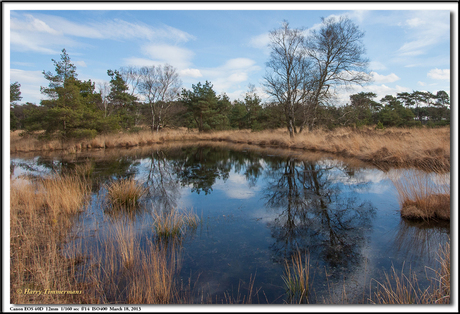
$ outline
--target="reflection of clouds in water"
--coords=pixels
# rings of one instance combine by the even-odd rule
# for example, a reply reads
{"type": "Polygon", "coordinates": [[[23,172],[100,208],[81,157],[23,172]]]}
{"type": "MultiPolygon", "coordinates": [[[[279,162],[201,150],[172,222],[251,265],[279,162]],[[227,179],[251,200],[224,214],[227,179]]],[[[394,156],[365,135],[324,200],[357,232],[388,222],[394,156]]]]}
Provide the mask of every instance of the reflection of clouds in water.
{"type": "Polygon", "coordinates": [[[362,194],[366,193],[375,194],[388,194],[390,191],[393,192],[392,189],[394,189],[392,184],[390,183],[392,182],[380,182],[377,184],[372,184],[371,186],[364,188],[357,188],[353,190],[357,192],[358,193],[362,193],[362,194]]]}
{"type": "Polygon", "coordinates": [[[356,170],[353,176],[346,175],[345,169],[341,168],[335,168],[328,171],[328,180],[335,184],[339,183],[345,185],[353,185],[367,183],[374,183],[376,184],[381,183],[382,180],[388,180],[387,176],[382,171],[374,169],[364,169],[356,170]]]}
{"type": "Polygon", "coordinates": [[[224,183],[222,180],[218,180],[213,186],[213,189],[218,190],[222,190],[229,198],[236,199],[247,199],[251,198],[255,196],[256,192],[260,190],[260,186],[249,187],[246,177],[243,175],[231,172],[228,179],[224,183]]]}
{"type": "Polygon", "coordinates": [[[192,195],[189,190],[185,189],[180,189],[179,191],[180,195],[178,198],[178,208],[183,208],[189,210],[193,208],[193,205],[194,203],[192,199],[192,195]]]}
{"type": "Polygon", "coordinates": [[[27,175],[42,176],[52,174],[52,170],[42,165],[37,165],[39,158],[40,157],[36,157],[32,159],[26,159],[16,158],[11,160],[10,165],[10,170],[12,170],[12,178],[16,178],[27,175]]]}

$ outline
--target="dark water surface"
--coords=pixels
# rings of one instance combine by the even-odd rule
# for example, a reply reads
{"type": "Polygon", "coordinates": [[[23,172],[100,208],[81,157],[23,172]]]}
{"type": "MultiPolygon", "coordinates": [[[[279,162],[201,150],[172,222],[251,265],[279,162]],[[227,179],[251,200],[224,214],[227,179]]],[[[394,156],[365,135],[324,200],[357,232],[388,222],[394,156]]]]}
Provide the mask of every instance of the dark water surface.
{"type": "Polygon", "coordinates": [[[384,272],[390,273],[392,265],[398,272],[409,269],[416,274],[421,286],[426,285],[427,267],[436,268],[439,245],[449,241],[450,233],[449,223],[430,224],[422,222],[412,222],[401,219],[396,189],[389,177],[403,172],[394,169],[380,170],[368,165],[361,165],[324,156],[299,154],[295,152],[274,153],[269,151],[205,146],[153,148],[114,154],[113,152],[62,157],[37,157],[11,156],[12,176],[17,178],[24,174],[41,176],[52,171],[65,172],[78,164],[90,162],[93,168],[93,197],[91,205],[86,212],[79,216],[75,229],[81,236],[80,240],[84,247],[96,249],[95,238],[108,237],[107,227],[117,218],[105,211],[100,201],[105,193],[104,184],[110,180],[132,177],[148,187],[148,195],[144,198],[142,209],[129,218],[135,221],[136,231],[140,238],[153,236],[151,208],[168,210],[172,207],[194,211],[202,221],[197,227],[182,238],[181,281],[191,282],[197,292],[195,302],[200,302],[201,295],[219,302],[227,295],[246,294],[250,280],[254,278],[254,289],[259,291],[254,303],[281,303],[288,302],[282,277],[286,260],[299,250],[310,257],[312,284],[311,302],[340,302],[344,300],[342,293],[345,286],[348,302],[363,303],[369,291],[371,278],[382,281],[384,272]]]}

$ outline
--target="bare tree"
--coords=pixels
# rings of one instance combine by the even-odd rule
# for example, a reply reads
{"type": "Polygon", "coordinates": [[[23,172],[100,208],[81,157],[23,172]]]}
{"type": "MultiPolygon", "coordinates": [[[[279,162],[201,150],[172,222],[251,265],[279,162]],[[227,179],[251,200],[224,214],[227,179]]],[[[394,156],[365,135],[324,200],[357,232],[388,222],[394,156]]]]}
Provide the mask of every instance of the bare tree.
{"type": "Polygon", "coordinates": [[[276,99],[283,108],[287,126],[291,137],[297,132],[296,125],[296,115],[301,112],[299,133],[307,127],[310,131],[318,118],[318,107],[329,102],[334,97],[336,87],[347,87],[357,84],[362,85],[371,80],[367,70],[368,61],[364,56],[365,50],[362,41],[364,34],[348,17],[331,17],[323,20],[319,30],[290,29],[288,22],[284,22],[282,27],[270,32],[270,45],[271,51],[270,60],[266,64],[268,69],[265,78],[265,85],[267,93],[276,99]]]}
{"type": "Polygon", "coordinates": [[[109,103],[108,96],[110,93],[110,85],[109,83],[104,81],[103,83],[101,82],[100,81],[97,85],[98,91],[101,95],[102,101],[101,106],[102,104],[102,108],[99,109],[102,109],[104,112],[104,117],[107,117],[111,113],[109,110],[109,103]]]}
{"type": "Polygon", "coordinates": [[[270,46],[271,50],[270,59],[266,64],[268,68],[265,78],[265,85],[266,91],[272,98],[276,99],[283,108],[286,123],[291,139],[297,132],[296,128],[295,113],[296,109],[304,103],[309,93],[311,81],[310,70],[310,63],[307,59],[305,47],[305,38],[303,34],[304,29],[291,29],[288,22],[284,21],[282,27],[270,32],[270,46]]]}
{"type": "Polygon", "coordinates": [[[305,46],[306,57],[311,61],[312,65],[311,69],[313,77],[311,82],[312,90],[309,94],[308,100],[304,105],[303,119],[300,132],[307,126],[311,131],[315,122],[317,109],[319,105],[327,102],[337,87],[348,87],[355,84],[362,85],[370,80],[370,76],[367,69],[368,61],[364,56],[365,50],[362,40],[364,33],[348,18],[343,16],[338,18],[334,17],[323,19],[319,30],[312,30],[310,34],[304,42],[305,46]]]}
{"type": "Polygon", "coordinates": [[[175,68],[168,64],[166,64],[161,67],[161,66],[142,67],[139,72],[141,77],[140,92],[144,95],[151,110],[151,114],[152,122],[151,126],[152,130],[156,130],[158,132],[160,127],[164,122],[165,117],[172,102],[178,98],[180,87],[182,83],[175,68]]]}
{"type": "Polygon", "coordinates": [[[132,66],[126,66],[128,67],[123,67],[120,69],[120,73],[123,79],[126,83],[129,88],[130,91],[132,96],[136,95],[138,91],[139,86],[140,88],[141,80],[140,69],[136,67],[132,66]]]}

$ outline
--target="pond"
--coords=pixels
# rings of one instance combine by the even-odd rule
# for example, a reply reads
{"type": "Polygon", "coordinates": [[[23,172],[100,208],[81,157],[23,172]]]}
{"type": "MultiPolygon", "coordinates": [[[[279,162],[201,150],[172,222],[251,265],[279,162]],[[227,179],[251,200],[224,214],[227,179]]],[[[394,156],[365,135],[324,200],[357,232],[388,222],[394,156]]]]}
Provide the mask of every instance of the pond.
{"type": "Polygon", "coordinates": [[[397,192],[390,178],[415,170],[379,169],[371,165],[324,155],[226,145],[167,145],[159,147],[118,151],[110,150],[66,156],[11,156],[11,177],[18,178],[25,175],[40,176],[56,171],[64,173],[78,164],[90,163],[92,170],[92,198],[87,210],[78,217],[74,229],[74,235],[67,246],[77,243],[88,256],[103,251],[100,239],[112,236],[110,231],[119,219],[127,219],[133,222],[136,237],[141,241],[154,237],[152,210],[166,211],[176,208],[195,212],[200,221],[197,227],[186,232],[180,240],[180,281],[193,288],[191,303],[207,302],[220,303],[247,293],[253,284],[253,303],[290,303],[284,281],[285,265],[298,251],[309,258],[311,285],[309,303],[367,303],[368,294],[377,281],[383,282],[385,273],[409,271],[416,275],[421,287],[428,284],[429,268],[436,269],[439,246],[450,240],[450,223],[411,222],[401,218],[397,192]],[[140,210],[124,215],[115,215],[104,207],[105,183],[122,178],[133,178],[148,189],[140,210]],[[346,289],[347,297],[341,293],[346,289]]]}

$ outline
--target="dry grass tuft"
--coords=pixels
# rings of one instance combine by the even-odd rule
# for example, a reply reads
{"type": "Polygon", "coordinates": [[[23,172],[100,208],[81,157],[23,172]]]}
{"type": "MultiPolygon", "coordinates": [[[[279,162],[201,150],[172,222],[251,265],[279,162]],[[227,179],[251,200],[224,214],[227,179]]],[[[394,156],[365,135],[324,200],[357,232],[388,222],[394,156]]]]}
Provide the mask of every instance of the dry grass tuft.
{"type": "Polygon", "coordinates": [[[199,223],[199,219],[197,215],[191,211],[187,212],[181,212],[176,208],[171,208],[170,210],[161,212],[155,209],[152,213],[154,220],[154,229],[156,233],[159,238],[170,238],[179,237],[186,233],[187,228],[196,229],[199,223]]]}
{"type": "Polygon", "coordinates": [[[289,303],[308,303],[308,298],[310,286],[310,268],[309,257],[305,257],[304,262],[302,259],[301,252],[297,251],[292,257],[292,271],[287,259],[285,262],[285,275],[282,276],[286,289],[288,296],[289,303]]]}
{"type": "Polygon", "coordinates": [[[392,180],[398,192],[399,200],[401,207],[401,216],[410,219],[437,219],[450,220],[450,174],[443,174],[429,173],[417,171],[406,171],[400,173],[400,177],[393,177],[392,180]]]}
{"type": "Polygon", "coordinates": [[[108,202],[112,207],[113,210],[123,209],[132,210],[136,209],[139,205],[139,201],[141,197],[145,194],[147,190],[140,184],[131,178],[129,179],[123,179],[106,184],[108,202]]]}

